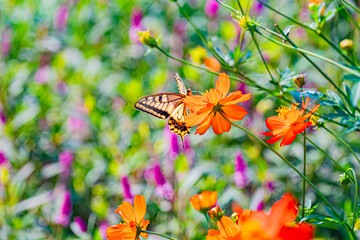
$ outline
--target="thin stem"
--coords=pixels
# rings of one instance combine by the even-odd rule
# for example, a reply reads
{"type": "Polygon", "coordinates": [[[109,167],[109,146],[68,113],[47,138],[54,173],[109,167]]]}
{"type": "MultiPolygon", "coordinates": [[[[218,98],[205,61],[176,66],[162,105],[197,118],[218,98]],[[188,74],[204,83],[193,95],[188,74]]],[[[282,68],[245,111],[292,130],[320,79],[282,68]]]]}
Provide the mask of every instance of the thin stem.
{"type": "Polygon", "coordinates": [[[351,153],[352,153],[356,160],[360,163],[360,160],[353,150],[348,143],[347,143],[339,137],[338,136],[338,135],[334,133],[329,129],[323,125],[322,128],[323,128],[332,135],[340,142],[348,148],[351,153]]]}
{"type": "Polygon", "coordinates": [[[211,230],[212,226],[212,225],[209,217],[207,213],[204,213],[206,219],[211,230]]]}
{"type": "Polygon", "coordinates": [[[354,207],[353,220],[352,229],[354,229],[357,218],[358,206],[357,201],[358,203],[358,189],[357,180],[355,172],[352,168],[350,168],[345,172],[351,171],[354,177],[355,181],[355,192],[354,207]]]}
{"type": "MultiPolygon", "coordinates": [[[[242,78],[248,80],[246,81],[245,81],[231,75],[228,76],[231,80],[240,82],[245,84],[251,87],[253,87],[263,91],[271,95],[272,96],[276,97],[285,101],[288,103],[293,103],[292,101],[288,99],[283,96],[280,96],[273,93],[270,89],[263,87],[259,85],[252,79],[240,72],[237,72],[242,78]]],[[[158,46],[154,47],[157,49],[167,57],[174,60],[193,67],[199,69],[203,70],[213,75],[218,75],[218,72],[215,72],[203,67],[199,66],[187,61],[173,56],[162,49],[158,46]]],[[[348,125],[338,122],[320,115],[316,113],[313,114],[320,117],[321,117],[328,121],[341,126],[345,127],[349,127],[348,125]]]]}
{"type": "Polygon", "coordinates": [[[177,239],[163,234],[155,232],[149,231],[147,231],[141,230],[141,232],[154,235],[160,236],[167,239],[173,240],[177,240],[177,239]]]}
{"type": "MultiPolygon", "coordinates": [[[[333,87],[337,89],[337,90],[346,100],[349,104],[349,106],[352,106],[352,104],[347,96],[335,83],[329,76],[308,57],[305,53],[301,52],[299,53],[312,64],[333,86],[333,87]]],[[[277,24],[275,24],[275,26],[279,31],[287,40],[295,49],[298,49],[294,42],[287,36],[277,24]]],[[[360,74],[359,72],[358,74],[360,74]]]]}
{"type": "MultiPolygon", "coordinates": [[[[304,218],[305,214],[305,203],[306,187],[306,182],[304,178],[303,180],[303,185],[302,202],[302,218],[304,218]]],[[[306,128],[304,131],[304,138],[303,143],[304,141],[304,147],[303,145],[304,150],[302,151],[304,151],[303,155],[304,153],[303,171],[304,176],[306,176],[306,128]]]]}
{"type": "Polygon", "coordinates": [[[353,177],[347,173],[347,171],[334,159],[325,151],[319,146],[306,136],[307,141],[308,141],[316,148],[320,151],[336,165],[338,169],[345,173],[352,181],[354,181],[353,177]]]}
{"type": "Polygon", "coordinates": [[[338,0],[339,5],[342,7],[343,7],[344,10],[350,19],[352,23],[356,26],[358,30],[360,30],[360,26],[358,24],[354,19],[345,6],[343,6],[342,1],[338,0]]]}
{"type": "Polygon", "coordinates": [[[204,44],[211,52],[221,63],[223,65],[229,67],[229,66],[217,53],[211,46],[209,46],[208,42],[205,37],[201,32],[199,28],[196,25],[191,18],[187,13],[180,5],[177,1],[175,2],[177,6],[182,14],[187,20],[191,25],[204,44]]]}
{"type": "Polygon", "coordinates": [[[355,65],[355,64],[349,57],[344,54],[338,46],[333,43],[328,39],[320,32],[320,33],[315,29],[312,28],[284,14],[273,8],[268,4],[267,3],[262,1],[263,0],[256,0],[271,10],[287,19],[300,26],[308,30],[313,32],[319,36],[324,40],[341,55],[345,60],[353,65],[355,65]]]}
{"type": "Polygon", "coordinates": [[[257,30],[256,29],[256,33],[257,33],[263,37],[274,43],[290,49],[295,50],[301,53],[305,53],[306,54],[320,59],[338,67],[344,70],[357,76],[360,76],[360,72],[354,70],[343,65],[332,60],[322,56],[306,50],[296,47],[291,46],[273,39],[263,34],[257,30]]]}
{"type": "Polygon", "coordinates": [[[270,76],[273,82],[278,84],[279,90],[279,91],[281,90],[280,87],[279,83],[275,81],[275,80],[271,72],[265,59],[257,42],[253,32],[254,31],[250,30],[251,35],[253,42],[254,42],[257,49],[260,55],[264,65],[265,65],[266,69],[270,76]]]}
{"type": "MultiPolygon", "coordinates": [[[[305,176],[291,163],[277,151],[268,144],[259,138],[254,134],[247,129],[239,125],[234,123],[227,118],[220,110],[219,112],[224,118],[226,120],[231,124],[236,127],[244,131],[249,135],[250,135],[256,139],[256,140],[269,149],[282,159],[286,164],[290,167],[310,185],[319,196],[332,211],[335,216],[340,219],[342,219],[342,218],[337,212],[332,205],[320,191],[309,179],[305,176]]],[[[352,235],[353,239],[356,240],[357,238],[355,233],[347,223],[344,223],[344,226],[348,232],[352,235]]]]}

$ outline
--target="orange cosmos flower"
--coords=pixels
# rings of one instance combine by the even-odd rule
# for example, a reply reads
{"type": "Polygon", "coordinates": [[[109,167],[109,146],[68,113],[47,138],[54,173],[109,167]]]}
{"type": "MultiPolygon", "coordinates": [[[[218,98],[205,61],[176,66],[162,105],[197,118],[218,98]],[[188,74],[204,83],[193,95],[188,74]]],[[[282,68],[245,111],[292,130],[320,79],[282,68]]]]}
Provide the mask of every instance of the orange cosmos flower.
{"type": "Polygon", "coordinates": [[[221,64],[220,63],[216,58],[212,57],[206,57],[203,61],[206,66],[211,70],[215,72],[220,72],[221,68],[221,64]]]}
{"type": "Polygon", "coordinates": [[[139,240],[140,238],[139,236],[146,239],[148,238],[148,234],[140,232],[142,230],[146,230],[148,224],[150,223],[149,220],[145,220],[146,206],[146,201],[144,196],[140,195],[136,195],[134,201],[134,207],[130,202],[124,201],[115,211],[115,213],[118,213],[124,221],[125,223],[121,224],[117,224],[109,227],[106,232],[107,239],[112,240],[139,240]]]}
{"type": "Polygon", "coordinates": [[[296,200],[291,194],[285,194],[282,199],[274,204],[269,213],[266,213],[262,211],[240,210],[238,219],[234,222],[228,217],[224,216],[217,222],[218,230],[209,229],[206,240],[255,240],[280,240],[284,239],[299,240],[310,240],[313,236],[313,228],[310,224],[304,223],[298,224],[294,222],[298,213],[296,200]]]}
{"type": "Polygon", "coordinates": [[[208,191],[204,191],[199,194],[197,194],[193,196],[190,198],[190,202],[193,208],[200,212],[204,213],[206,212],[216,205],[217,201],[217,192],[215,191],[212,192],[208,191]]]}
{"type": "Polygon", "coordinates": [[[267,128],[272,131],[261,133],[267,136],[274,136],[268,140],[267,139],[267,143],[273,144],[283,138],[280,144],[281,147],[285,145],[289,145],[295,140],[296,136],[304,131],[308,127],[313,123],[305,121],[310,118],[312,114],[317,111],[320,105],[315,106],[310,112],[304,115],[307,106],[309,102],[309,97],[307,97],[306,102],[302,104],[302,109],[300,110],[297,109],[297,104],[293,104],[290,108],[283,106],[277,110],[279,116],[274,116],[270,117],[265,120],[267,128]]]}
{"type": "Polygon", "coordinates": [[[195,96],[187,96],[183,101],[190,110],[192,112],[186,117],[185,122],[188,127],[199,125],[195,134],[203,135],[212,125],[213,130],[215,134],[220,134],[230,131],[231,125],[221,114],[225,115],[230,121],[241,121],[247,113],[247,110],[236,104],[250,99],[251,94],[244,94],[240,91],[236,91],[227,95],[230,88],[230,80],[227,74],[223,73],[220,73],[217,80],[215,89],[211,89],[202,96],[197,95],[195,96]]]}
{"type": "MultiPolygon", "coordinates": [[[[308,3],[308,9],[312,12],[314,12],[315,6],[319,7],[322,3],[324,3],[324,0],[309,0],[308,3]]],[[[325,4],[323,4],[323,5],[320,10],[320,15],[323,16],[325,12],[326,9],[325,4]]]]}

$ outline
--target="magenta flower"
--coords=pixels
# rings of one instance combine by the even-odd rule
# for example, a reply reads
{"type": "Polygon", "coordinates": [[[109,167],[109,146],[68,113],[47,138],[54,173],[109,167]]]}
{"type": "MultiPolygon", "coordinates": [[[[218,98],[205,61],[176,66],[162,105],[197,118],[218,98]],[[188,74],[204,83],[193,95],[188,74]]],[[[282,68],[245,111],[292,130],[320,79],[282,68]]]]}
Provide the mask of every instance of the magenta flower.
{"type": "Polygon", "coordinates": [[[62,173],[62,174],[64,177],[68,177],[70,173],[71,169],[71,166],[73,158],[73,154],[70,150],[66,150],[60,154],[59,157],[59,161],[62,173]]]}
{"type": "Polygon", "coordinates": [[[61,204],[57,214],[55,217],[55,222],[63,226],[68,226],[70,222],[70,220],[72,209],[71,195],[69,191],[65,191],[63,196],[61,204]]]}
{"type": "Polygon", "coordinates": [[[80,217],[76,216],[74,219],[74,222],[79,230],[82,232],[87,232],[87,223],[80,217]]]}
{"type": "Polygon", "coordinates": [[[6,116],[3,110],[0,108],[0,124],[1,122],[4,126],[6,123],[6,119],[7,121],[6,116]]]}
{"type": "Polygon", "coordinates": [[[178,156],[180,148],[179,145],[179,141],[178,136],[170,131],[168,126],[165,126],[164,131],[164,139],[166,139],[166,143],[168,143],[168,156],[170,160],[175,160],[178,156]]]}
{"type": "Polygon", "coordinates": [[[1,41],[1,46],[0,51],[1,49],[1,54],[3,57],[7,56],[10,48],[10,32],[5,30],[4,32],[3,30],[1,41]]]}
{"type": "Polygon", "coordinates": [[[219,5],[220,7],[219,3],[216,2],[216,0],[207,0],[206,3],[205,8],[205,12],[208,18],[213,19],[217,17],[218,13],[219,5]]]}
{"type": "Polygon", "coordinates": [[[259,2],[254,2],[252,8],[252,9],[256,15],[261,14],[261,13],[264,8],[263,4],[262,4],[259,2]]]}
{"type": "Polygon", "coordinates": [[[49,78],[50,74],[50,70],[48,66],[46,65],[44,66],[39,67],[36,73],[35,74],[35,81],[40,84],[46,84],[49,78]]]}
{"type": "Polygon", "coordinates": [[[139,42],[138,40],[138,36],[137,32],[141,30],[142,12],[142,10],[140,9],[135,9],[137,8],[133,9],[132,10],[130,18],[131,20],[130,19],[129,37],[132,42],[139,42]]]}
{"type": "Polygon", "coordinates": [[[234,180],[237,187],[241,189],[245,187],[248,183],[249,182],[248,175],[248,169],[246,161],[243,158],[241,153],[239,152],[238,151],[235,155],[235,167],[234,180]]]}
{"type": "Polygon", "coordinates": [[[54,27],[59,31],[63,31],[66,29],[68,21],[69,10],[68,6],[64,5],[61,5],[56,11],[54,15],[54,27]]]}
{"type": "Polygon", "coordinates": [[[162,198],[164,198],[168,200],[172,200],[174,196],[174,191],[170,183],[167,182],[161,170],[160,164],[158,163],[156,163],[154,167],[154,178],[157,186],[156,187],[155,191],[158,196],[162,198]]]}
{"type": "Polygon", "coordinates": [[[74,133],[80,133],[85,132],[88,126],[88,122],[82,117],[76,116],[72,116],[68,118],[67,124],[67,128],[69,132],[74,133]]]}
{"type": "Polygon", "coordinates": [[[127,178],[126,176],[122,178],[121,183],[122,181],[123,195],[124,199],[128,200],[132,200],[134,196],[133,195],[131,191],[130,185],[128,180],[128,176],[127,178]]]}
{"type": "Polygon", "coordinates": [[[100,223],[99,230],[100,237],[104,240],[108,239],[106,237],[106,231],[109,226],[110,228],[110,224],[106,221],[104,221],[100,223]]]}
{"type": "Polygon", "coordinates": [[[0,151],[0,165],[8,165],[9,163],[8,159],[4,153],[0,151]]]}

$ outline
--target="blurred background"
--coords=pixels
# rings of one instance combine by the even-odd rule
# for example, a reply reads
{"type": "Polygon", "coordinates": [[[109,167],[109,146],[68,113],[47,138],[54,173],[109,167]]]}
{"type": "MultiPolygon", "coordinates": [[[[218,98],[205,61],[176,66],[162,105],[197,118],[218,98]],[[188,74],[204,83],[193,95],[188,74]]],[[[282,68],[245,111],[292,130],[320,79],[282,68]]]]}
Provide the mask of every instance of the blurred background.
{"type": "MultiPolygon", "coordinates": [[[[151,222],[148,229],[183,239],[203,239],[207,231],[206,221],[201,214],[192,209],[188,200],[194,194],[203,190],[218,191],[220,204],[229,214],[231,203],[236,202],[245,208],[266,210],[287,191],[301,198],[301,179],[276,156],[236,128],[218,136],[209,131],[203,136],[194,135],[195,129],[185,139],[185,148],[181,143],[181,139],[168,130],[167,122],[138,111],[132,106],[143,95],[165,92],[178,92],[173,75],[178,72],[188,87],[201,93],[214,86],[216,76],[169,59],[158,51],[143,45],[137,40],[137,31],[149,29],[162,48],[176,57],[197,63],[197,49],[204,44],[173,2],[162,0],[151,1],[141,0],[70,0],[66,1],[46,0],[0,0],[0,239],[105,239],[104,232],[108,226],[120,222],[120,217],[113,212],[123,200],[131,201],[136,193],[146,196],[148,205],[147,218],[151,222]]],[[[230,53],[235,50],[242,30],[232,18],[230,12],[212,0],[191,0],[179,2],[207,39],[220,48],[226,45],[230,53]]],[[[298,91],[292,81],[294,74],[304,73],[309,81],[305,89],[326,92],[330,87],[322,76],[299,54],[257,37],[264,55],[274,75],[282,80],[284,93],[291,98],[290,91],[298,91]]],[[[339,172],[321,152],[308,145],[308,176],[336,206],[351,212],[351,189],[343,189],[337,182],[339,172]]],[[[250,112],[240,124],[247,127],[259,137],[265,130],[264,118],[275,115],[275,108],[287,103],[256,89],[237,82],[232,82],[231,91],[239,90],[252,93],[252,100],[241,105],[250,112]]],[[[270,88],[269,78],[250,36],[246,32],[241,51],[244,60],[239,69],[263,86],[270,88]]],[[[300,46],[337,61],[339,55],[314,34],[299,27],[293,27],[290,37],[300,46]]],[[[346,168],[355,160],[328,132],[313,128],[309,136],[346,168]]],[[[353,32],[350,24],[338,13],[324,27],[324,31],[335,44],[346,38],[358,39],[358,33],[353,32]]],[[[311,23],[306,1],[270,0],[270,5],[304,23],[311,23]]],[[[252,1],[250,15],[272,30],[275,22],[284,28],[290,25],[289,21],[271,12],[258,2],[252,1]]],[[[302,141],[300,137],[292,145],[281,148],[275,145],[298,169],[302,169],[302,141]]],[[[325,224],[318,227],[317,234],[329,239],[341,239],[342,233],[337,225],[325,224]]],[[[337,67],[315,60],[339,84],[342,80],[342,73],[337,67]]],[[[344,137],[359,152],[358,133],[354,132],[344,137]]],[[[319,202],[310,187],[306,198],[319,202]]],[[[319,113],[330,113],[331,109],[323,106],[319,113]]],[[[336,132],[342,131],[336,124],[328,124],[336,132]]],[[[236,8],[236,1],[225,1],[236,8]]],[[[327,9],[335,8],[329,0],[327,9]]],[[[325,213],[322,204],[317,210],[325,213]]]]}

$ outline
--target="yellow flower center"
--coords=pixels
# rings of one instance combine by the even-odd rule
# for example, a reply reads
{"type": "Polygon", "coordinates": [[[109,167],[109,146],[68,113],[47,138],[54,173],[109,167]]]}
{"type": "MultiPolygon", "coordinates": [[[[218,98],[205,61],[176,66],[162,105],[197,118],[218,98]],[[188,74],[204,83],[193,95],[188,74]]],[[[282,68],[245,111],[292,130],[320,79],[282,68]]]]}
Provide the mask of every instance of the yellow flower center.
{"type": "Polygon", "coordinates": [[[278,116],[284,119],[286,118],[287,113],[291,111],[292,110],[291,106],[290,108],[285,106],[282,106],[280,107],[275,111],[278,112],[278,116]]]}

